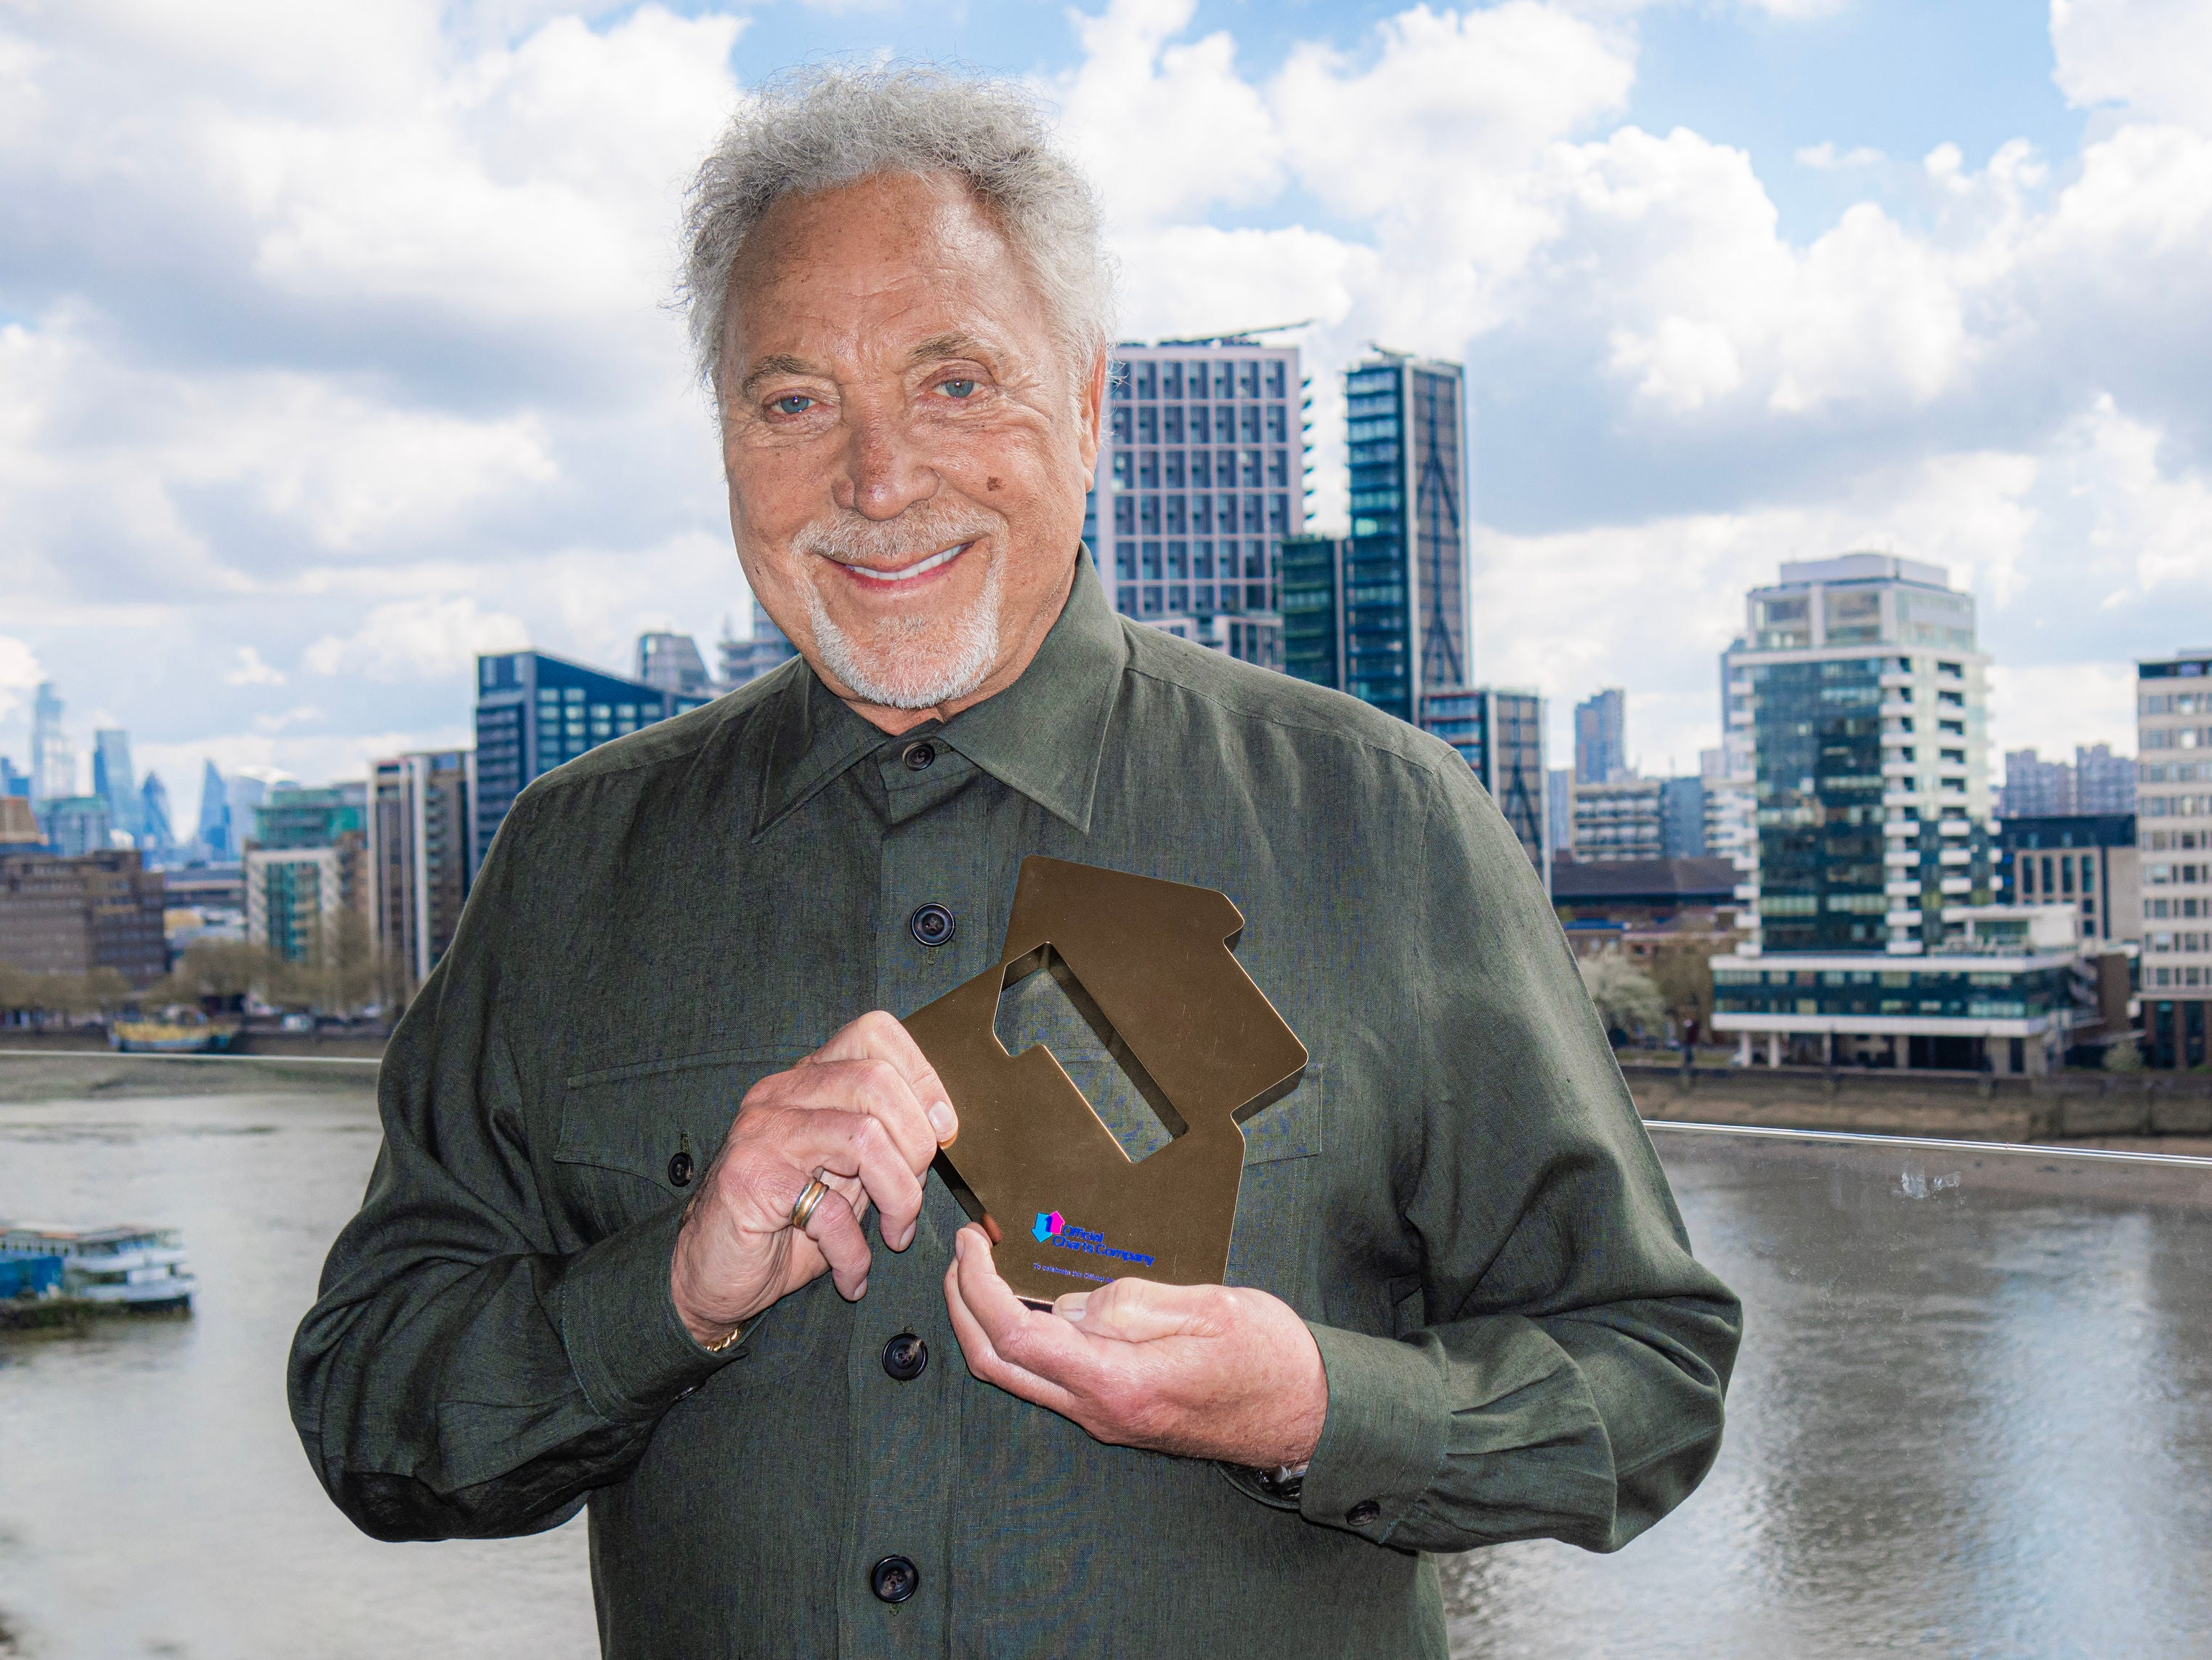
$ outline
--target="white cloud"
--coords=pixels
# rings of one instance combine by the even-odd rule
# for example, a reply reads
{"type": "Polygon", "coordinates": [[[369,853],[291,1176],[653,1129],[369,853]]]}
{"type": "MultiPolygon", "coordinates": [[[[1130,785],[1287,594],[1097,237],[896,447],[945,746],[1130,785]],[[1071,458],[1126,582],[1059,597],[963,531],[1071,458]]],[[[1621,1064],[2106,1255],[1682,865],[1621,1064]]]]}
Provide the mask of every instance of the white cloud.
{"type": "Polygon", "coordinates": [[[2072,759],[2074,749],[2106,744],[2118,754],[2135,752],[2135,672],[2131,664],[2111,663],[2017,665],[1997,663],[1989,671],[1993,760],[2001,775],[2002,755],[2010,750],[2037,749],[2045,759],[2072,759]]]}
{"type": "Polygon", "coordinates": [[[302,655],[304,669],[319,676],[358,675],[373,681],[450,678],[471,667],[476,654],[527,648],[528,631],[519,618],[503,612],[482,613],[471,596],[452,596],[392,602],[375,606],[350,636],[327,635],[313,642],[302,655]]]}
{"type": "Polygon", "coordinates": [[[27,643],[12,636],[0,635],[0,718],[5,718],[24,700],[24,694],[32,691],[44,677],[36,655],[27,643]]]}
{"type": "Polygon", "coordinates": [[[2057,84],[2076,106],[2118,105],[2136,115],[2212,131],[2212,13],[2198,0],[2051,0],[2051,15],[2057,84]]]}
{"type": "Polygon", "coordinates": [[[1877,165],[1886,159],[1882,152],[1871,147],[1861,146],[1842,152],[1833,142],[1824,141],[1815,145],[1801,148],[1795,152],[1794,159],[1801,164],[1818,171],[1834,171],[1877,165]]]}
{"type": "Polygon", "coordinates": [[[1217,202],[1245,203],[1269,195],[1280,181],[1280,143],[1262,99],[1234,70],[1234,39],[1221,31],[1188,44],[1169,44],[1188,27],[1196,0],[1115,0],[1097,16],[1073,15],[1084,56],[1079,68],[1048,84],[1062,106],[1066,140],[1097,183],[1110,217],[1133,226],[1194,214],[1217,202]]]}
{"type": "Polygon", "coordinates": [[[235,666],[222,676],[224,684],[234,686],[260,685],[277,686],[286,684],[287,676],[264,660],[257,648],[251,645],[242,645],[237,648],[235,666]]]}

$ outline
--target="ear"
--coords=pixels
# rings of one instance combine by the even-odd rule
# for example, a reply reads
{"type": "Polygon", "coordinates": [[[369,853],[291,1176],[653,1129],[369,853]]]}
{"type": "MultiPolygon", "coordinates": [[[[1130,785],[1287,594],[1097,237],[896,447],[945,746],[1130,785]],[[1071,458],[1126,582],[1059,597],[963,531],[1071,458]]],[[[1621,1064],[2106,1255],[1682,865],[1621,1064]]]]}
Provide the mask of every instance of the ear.
{"type": "Polygon", "coordinates": [[[1086,489],[1096,489],[1096,465],[1101,445],[1101,426],[1109,361],[1106,351],[1102,348],[1095,354],[1079,393],[1079,422],[1080,459],[1086,478],[1086,489]]]}

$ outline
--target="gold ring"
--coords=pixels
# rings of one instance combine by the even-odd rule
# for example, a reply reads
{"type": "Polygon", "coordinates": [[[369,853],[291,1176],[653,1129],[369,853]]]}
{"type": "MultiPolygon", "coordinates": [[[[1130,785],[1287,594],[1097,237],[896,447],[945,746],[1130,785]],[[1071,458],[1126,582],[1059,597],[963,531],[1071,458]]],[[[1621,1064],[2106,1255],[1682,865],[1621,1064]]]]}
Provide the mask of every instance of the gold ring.
{"type": "Polygon", "coordinates": [[[792,1228],[803,1231],[830,1189],[818,1176],[810,1181],[794,1202],[790,1213],[789,1224],[792,1228]]]}

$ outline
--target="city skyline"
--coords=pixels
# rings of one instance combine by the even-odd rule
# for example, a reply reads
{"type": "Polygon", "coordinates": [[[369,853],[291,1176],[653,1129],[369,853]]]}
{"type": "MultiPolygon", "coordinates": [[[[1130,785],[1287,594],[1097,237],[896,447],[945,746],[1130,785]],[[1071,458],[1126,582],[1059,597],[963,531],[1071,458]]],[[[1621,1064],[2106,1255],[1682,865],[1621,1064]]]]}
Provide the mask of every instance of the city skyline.
{"type": "Polygon", "coordinates": [[[464,745],[474,654],[527,647],[623,672],[639,632],[747,635],[750,606],[727,544],[709,426],[665,311],[678,187],[738,89],[779,64],[830,50],[939,52],[1030,78],[1065,111],[1069,142],[1095,168],[1126,277],[1121,334],[1148,340],[1318,319],[1285,333],[1314,386],[1314,528],[1341,532],[1348,514],[1340,374],[1373,343],[1467,364],[1475,560],[1469,684],[1532,686],[1549,700],[1553,756],[1570,754],[1571,706],[1603,685],[1626,686],[1636,768],[1672,773],[1719,737],[1710,676],[1742,592],[1782,562],[1871,549],[1944,562],[1981,606],[1998,750],[2130,743],[2132,661],[2196,643],[2169,619],[2212,605],[2212,501],[2195,403],[2208,333],[2180,301],[2212,238],[2187,181],[2212,174],[2191,23],[2113,0],[2039,15],[1977,3],[1933,18],[1879,3],[1565,7],[1525,1],[1462,14],[1352,5],[1271,10],[1131,1],[1079,15],[1000,5],[678,16],[654,8],[558,9],[298,12],[280,28],[120,29],[95,6],[8,22],[46,99],[0,165],[0,399],[17,412],[0,502],[16,533],[0,557],[0,752],[25,759],[34,685],[60,684],[81,768],[98,730],[129,731],[137,769],[164,777],[183,826],[202,760],[312,779],[362,775],[372,757],[464,745]],[[101,131],[122,96],[170,143],[151,187],[101,131]],[[331,94],[302,117],[286,88],[313,82],[331,94]]]}

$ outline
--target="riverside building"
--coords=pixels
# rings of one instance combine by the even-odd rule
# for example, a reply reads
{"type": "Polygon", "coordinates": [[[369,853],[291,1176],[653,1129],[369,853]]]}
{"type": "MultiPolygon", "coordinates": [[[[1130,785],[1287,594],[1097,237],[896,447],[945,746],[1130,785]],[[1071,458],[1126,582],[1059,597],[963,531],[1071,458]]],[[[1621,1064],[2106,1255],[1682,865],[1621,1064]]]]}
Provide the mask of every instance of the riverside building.
{"type": "Polygon", "coordinates": [[[1304,526],[1304,402],[1297,350],[1239,336],[1202,340],[1121,343],[1114,350],[1095,485],[1086,502],[1085,533],[1119,612],[1262,666],[1284,667],[1278,560],[1284,540],[1304,526]]]}
{"type": "Polygon", "coordinates": [[[1952,589],[1942,568],[1887,555],[1858,553],[1782,565],[1779,581],[1747,596],[1747,630],[1723,657],[1724,714],[1732,770],[1751,812],[1738,869],[1753,927],[1735,953],[1714,958],[1716,1032],[1737,1036],[1741,1058],[1807,1062],[2042,1073],[2059,1065],[2076,1029],[2096,1018],[2096,977],[2083,966],[2078,904],[1997,905],[1986,730],[1986,656],[1978,649],[1972,596],[1952,589]]]}
{"type": "Polygon", "coordinates": [[[2138,750],[2137,830],[2143,922],[2141,972],[2142,1047],[2147,1063],[2160,1068],[2192,1068],[2212,1061],[2207,1027],[2212,1027],[2212,647],[2139,662],[2137,689],[2138,750]]]}

